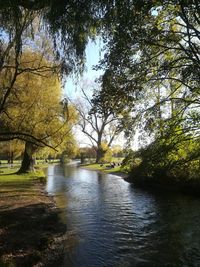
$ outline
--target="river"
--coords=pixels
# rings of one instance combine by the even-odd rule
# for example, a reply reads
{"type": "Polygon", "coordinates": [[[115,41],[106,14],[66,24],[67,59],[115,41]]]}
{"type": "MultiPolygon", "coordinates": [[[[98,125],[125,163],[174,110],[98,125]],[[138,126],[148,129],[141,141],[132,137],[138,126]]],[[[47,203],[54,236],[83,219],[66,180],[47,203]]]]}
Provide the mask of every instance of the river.
{"type": "Polygon", "coordinates": [[[63,167],[56,165],[50,165],[48,168],[48,177],[46,189],[49,194],[57,197],[58,205],[63,209],[62,216],[62,220],[67,224],[67,237],[65,267],[162,267],[166,266],[171,267],[200,267],[200,199],[190,196],[186,196],[176,193],[147,191],[135,187],[119,177],[79,168],[75,165],[67,165],[63,167]]]}

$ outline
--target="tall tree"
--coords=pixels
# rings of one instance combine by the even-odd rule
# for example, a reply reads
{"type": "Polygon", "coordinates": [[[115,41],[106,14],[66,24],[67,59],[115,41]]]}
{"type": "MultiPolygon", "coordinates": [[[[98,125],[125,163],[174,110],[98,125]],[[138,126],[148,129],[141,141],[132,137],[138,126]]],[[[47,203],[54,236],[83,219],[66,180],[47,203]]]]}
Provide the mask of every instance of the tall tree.
{"type": "Polygon", "coordinates": [[[84,90],[82,90],[83,98],[81,102],[77,103],[76,107],[78,111],[79,117],[79,121],[78,123],[81,128],[82,132],[87,136],[90,141],[90,143],[96,152],[96,163],[99,163],[103,158],[108,149],[112,144],[113,142],[122,131],[123,129],[122,125],[120,125],[118,118],[112,111],[108,109],[104,103],[98,103],[98,106],[93,104],[92,99],[91,100],[84,90]]]}

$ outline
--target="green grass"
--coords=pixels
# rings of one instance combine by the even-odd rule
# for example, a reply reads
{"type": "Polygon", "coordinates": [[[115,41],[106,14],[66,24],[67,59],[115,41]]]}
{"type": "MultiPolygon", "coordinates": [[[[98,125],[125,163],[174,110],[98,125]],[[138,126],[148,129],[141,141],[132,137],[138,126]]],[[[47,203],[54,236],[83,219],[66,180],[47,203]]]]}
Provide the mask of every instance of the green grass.
{"type": "Polygon", "coordinates": [[[35,169],[47,168],[48,167],[48,163],[40,163],[35,165],[34,166],[35,169]]]}
{"type": "Polygon", "coordinates": [[[90,164],[88,165],[84,165],[82,166],[88,168],[86,169],[94,170],[99,171],[97,170],[102,171],[108,173],[122,172],[121,171],[121,166],[117,166],[113,168],[105,167],[110,164],[105,164],[102,166],[99,165],[101,164],[90,164]]]}
{"type": "Polygon", "coordinates": [[[102,166],[101,168],[100,164],[94,164],[96,163],[92,164],[84,164],[81,166],[86,167],[89,169],[94,170],[104,170],[105,168],[105,166],[102,166]]]}
{"type": "Polygon", "coordinates": [[[117,167],[109,169],[106,169],[105,172],[109,173],[118,172],[122,172],[121,169],[120,165],[119,167],[118,165],[117,167]]]}
{"type": "MultiPolygon", "coordinates": [[[[44,193],[44,175],[43,171],[39,169],[34,172],[18,175],[16,174],[17,168],[7,168],[1,168],[0,179],[0,238],[1,242],[0,251],[0,266],[36,266],[41,261],[48,261],[49,257],[49,254],[56,255],[52,257],[52,262],[51,266],[57,266],[56,264],[62,256],[63,249],[57,250],[62,244],[62,239],[66,231],[64,226],[60,221],[59,216],[59,212],[55,209],[53,200],[44,193]],[[59,241],[58,239],[62,234],[63,236],[59,241]]],[[[49,264],[42,264],[42,266],[46,266],[49,264]]]]}
{"type": "Polygon", "coordinates": [[[15,172],[19,169],[16,169],[5,168],[1,170],[0,177],[0,183],[17,182],[25,182],[32,181],[34,179],[45,178],[45,176],[42,170],[38,169],[37,171],[24,174],[19,175],[15,172]]]}

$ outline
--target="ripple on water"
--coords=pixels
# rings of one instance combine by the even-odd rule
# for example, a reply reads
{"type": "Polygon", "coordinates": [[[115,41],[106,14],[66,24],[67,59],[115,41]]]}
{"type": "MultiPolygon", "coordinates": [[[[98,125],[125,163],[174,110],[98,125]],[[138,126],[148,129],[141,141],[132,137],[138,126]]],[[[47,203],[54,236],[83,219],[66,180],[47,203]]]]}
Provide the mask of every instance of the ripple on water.
{"type": "Polygon", "coordinates": [[[200,267],[200,208],[200,200],[174,194],[166,194],[152,193],[139,189],[135,188],[121,179],[115,176],[99,174],[93,171],[84,170],[73,167],[68,167],[63,171],[61,167],[50,167],[47,188],[48,192],[62,195],[63,202],[66,206],[64,211],[68,232],[68,237],[66,259],[66,266],[71,267],[159,267],[165,266],[176,267],[200,267]]]}

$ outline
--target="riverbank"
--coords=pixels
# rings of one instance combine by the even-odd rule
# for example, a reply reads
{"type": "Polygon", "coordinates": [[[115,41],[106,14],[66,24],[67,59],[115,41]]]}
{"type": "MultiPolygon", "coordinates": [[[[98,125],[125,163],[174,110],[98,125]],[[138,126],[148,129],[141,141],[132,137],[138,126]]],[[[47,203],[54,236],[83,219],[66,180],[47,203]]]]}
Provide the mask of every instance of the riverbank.
{"type": "Polygon", "coordinates": [[[198,181],[197,180],[183,181],[175,181],[171,179],[164,179],[160,180],[156,179],[140,178],[138,179],[134,178],[129,174],[125,172],[121,171],[121,166],[117,166],[113,168],[108,167],[107,168],[105,163],[103,166],[100,164],[83,164],[85,165],[80,165],[80,167],[85,169],[102,172],[104,173],[111,174],[118,176],[122,178],[127,182],[133,184],[137,187],[142,188],[146,190],[153,190],[162,192],[163,191],[174,192],[198,196],[200,195],[200,185],[198,181]]]}
{"type": "Polygon", "coordinates": [[[13,266],[17,267],[46,266],[62,266],[62,262],[64,254],[64,244],[66,228],[64,224],[60,222],[59,215],[59,211],[56,207],[54,199],[48,196],[44,190],[45,180],[44,174],[40,171],[35,172],[30,174],[20,175],[13,174],[14,170],[5,169],[3,168],[0,175],[0,266],[3,267],[13,266]]]}
{"type": "Polygon", "coordinates": [[[195,179],[185,180],[184,178],[180,179],[177,180],[169,177],[156,178],[142,177],[137,177],[137,178],[130,175],[125,178],[125,180],[130,183],[134,184],[134,186],[145,189],[146,190],[153,190],[161,192],[172,192],[196,196],[200,197],[200,184],[199,179],[195,179]]]}
{"type": "Polygon", "coordinates": [[[111,167],[107,165],[109,164],[99,164],[93,163],[95,164],[83,164],[79,166],[82,168],[90,170],[97,171],[98,171],[109,174],[116,175],[124,179],[126,179],[128,175],[128,174],[124,172],[121,170],[121,166],[116,166],[111,168],[111,167]]]}

